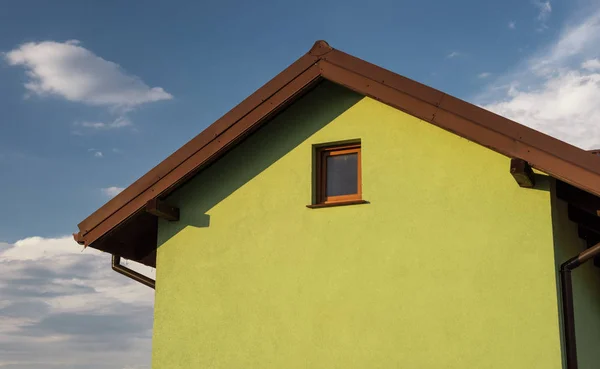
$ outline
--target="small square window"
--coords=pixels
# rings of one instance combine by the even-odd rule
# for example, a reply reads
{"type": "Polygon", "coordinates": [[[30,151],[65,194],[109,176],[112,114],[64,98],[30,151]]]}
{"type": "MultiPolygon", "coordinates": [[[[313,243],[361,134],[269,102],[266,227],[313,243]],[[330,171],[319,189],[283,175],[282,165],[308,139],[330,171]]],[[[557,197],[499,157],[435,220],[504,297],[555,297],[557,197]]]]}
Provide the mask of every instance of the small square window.
{"type": "Polygon", "coordinates": [[[318,204],[332,204],[353,201],[362,200],[361,181],[361,148],[360,144],[350,144],[339,146],[317,148],[316,199],[318,204]]]}

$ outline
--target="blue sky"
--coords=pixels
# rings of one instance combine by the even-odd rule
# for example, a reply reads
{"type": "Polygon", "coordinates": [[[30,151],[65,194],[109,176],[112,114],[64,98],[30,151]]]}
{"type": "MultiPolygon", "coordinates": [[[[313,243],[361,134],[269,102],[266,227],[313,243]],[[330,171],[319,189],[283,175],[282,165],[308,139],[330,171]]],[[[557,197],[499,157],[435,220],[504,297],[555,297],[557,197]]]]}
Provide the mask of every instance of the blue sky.
{"type": "Polygon", "coordinates": [[[55,299],[49,303],[37,295],[15,294],[15,302],[0,304],[0,312],[19,322],[14,332],[0,324],[0,368],[52,368],[35,362],[23,363],[24,357],[43,351],[57,367],[82,367],[101,354],[80,342],[113,342],[120,338],[131,351],[108,346],[102,350],[115,350],[106,367],[147,367],[149,360],[152,296],[149,292],[103,270],[107,257],[86,252],[85,263],[68,235],[76,230],[76,224],[199,132],[311,48],[315,40],[325,39],[334,47],[494,111],[583,148],[599,147],[600,93],[600,5],[599,1],[513,0],[498,2],[471,1],[345,1],[263,2],[230,1],[210,2],[36,1],[3,1],[0,16],[0,199],[0,261],[32,280],[46,281],[55,299]],[[112,309],[78,305],[77,300],[110,301],[119,307],[124,322],[143,309],[145,320],[116,338],[100,333],[95,325],[84,332],[52,331],[60,322],[101,316],[112,309]],[[24,325],[37,327],[40,336],[58,337],[55,346],[67,350],[80,347],[78,356],[67,364],[43,349],[48,343],[27,341],[24,325]],[[71,275],[47,264],[59,261],[78,270],[71,275]],[[26,351],[6,344],[19,333],[26,351]],[[18,311],[35,311],[31,316],[19,315],[18,311]],[[90,268],[76,268],[87,262],[90,268]],[[74,278],[85,282],[71,284],[74,278]]]}
{"type": "Polygon", "coordinates": [[[79,40],[79,45],[104,60],[118,64],[125,75],[138,76],[148,87],[160,87],[174,98],[139,104],[126,114],[114,113],[112,104],[94,105],[88,101],[70,101],[61,93],[46,92],[40,95],[23,87],[29,79],[26,66],[0,63],[0,109],[2,116],[0,127],[0,198],[5,210],[0,223],[0,240],[11,242],[33,235],[53,237],[75,231],[75,225],[107,200],[102,188],[123,187],[132,182],[308,50],[316,39],[324,39],[335,47],[452,94],[469,99],[483,88],[490,78],[477,78],[482,73],[501,73],[522,60],[526,51],[551,39],[560,30],[550,25],[560,23],[565,15],[561,10],[566,4],[554,3],[546,20],[538,20],[540,7],[524,1],[511,1],[490,3],[475,1],[444,2],[393,1],[368,3],[358,1],[336,2],[262,2],[258,5],[242,2],[185,2],[174,4],[163,2],[99,2],[61,1],[60,6],[28,1],[5,2],[0,18],[0,51],[9,52],[28,42],[79,40]],[[75,126],[78,122],[111,123],[123,115],[132,125],[110,129],[95,129],[75,126]],[[544,32],[535,31],[544,25],[548,27],[544,32]]]}

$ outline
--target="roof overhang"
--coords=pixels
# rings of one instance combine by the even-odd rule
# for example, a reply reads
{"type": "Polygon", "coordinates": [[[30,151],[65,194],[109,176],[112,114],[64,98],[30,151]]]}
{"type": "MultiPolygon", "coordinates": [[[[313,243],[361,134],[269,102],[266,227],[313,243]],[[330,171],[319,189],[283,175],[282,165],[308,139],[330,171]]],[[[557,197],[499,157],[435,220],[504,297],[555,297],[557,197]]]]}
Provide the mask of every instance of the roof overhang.
{"type": "Polygon", "coordinates": [[[493,150],[508,157],[522,159],[532,167],[591,194],[600,196],[600,158],[585,151],[476,106],[332,48],[325,41],[317,41],[311,50],[158,165],[80,223],[74,238],[81,244],[154,266],[157,228],[157,217],[146,210],[149,203],[167,196],[209,164],[213,162],[279,112],[323,80],[328,80],[370,97],[493,150]]]}

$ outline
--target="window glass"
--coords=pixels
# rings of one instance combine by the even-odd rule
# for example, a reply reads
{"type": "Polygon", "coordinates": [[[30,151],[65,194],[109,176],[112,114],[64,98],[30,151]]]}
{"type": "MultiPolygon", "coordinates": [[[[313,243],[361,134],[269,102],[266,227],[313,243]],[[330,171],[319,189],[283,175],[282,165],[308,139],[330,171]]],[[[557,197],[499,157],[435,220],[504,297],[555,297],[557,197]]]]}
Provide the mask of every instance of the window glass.
{"type": "Polygon", "coordinates": [[[326,197],[354,194],[358,192],[358,153],[350,153],[341,155],[327,156],[326,161],[326,197]]]}

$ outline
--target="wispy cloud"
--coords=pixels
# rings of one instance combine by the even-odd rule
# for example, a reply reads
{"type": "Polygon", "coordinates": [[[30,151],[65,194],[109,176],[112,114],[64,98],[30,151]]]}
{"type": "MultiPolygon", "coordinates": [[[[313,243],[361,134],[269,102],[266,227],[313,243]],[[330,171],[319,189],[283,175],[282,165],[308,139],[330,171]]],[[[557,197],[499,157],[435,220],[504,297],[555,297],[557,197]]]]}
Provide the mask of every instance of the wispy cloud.
{"type": "Polygon", "coordinates": [[[477,77],[481,79],[485,79],[491,76],[491,73],[489,72],[483,72],[479,74],[478,75],[477,77]]]}
{"type": "Polygon", "coordinates": [[[591,149],[600,147],[600,109],[600,50],[596,47],[600,42],[600,8],[590,12],[587,18],[573,20],[553,43],[532,55],[512,71],[500,76],[477,100],[488,109],[553,136],[585,149],[591,149]]]}
{"type": "Polygon", "coordinates": [[[508,24],[508,29],[512,30],[516,29],[516,22],[514,21],[510,21],[508,24]]]}
{"type": "Polygon", "coordinates": [[[447,54],[446,58],[450,58],[448,59],[459,57],[457,56],[463,55],[458,51],[453,51],[448,54],[447,54]]]}
{"type": "Polygon", "coordinates": [[[125,189],[121,187],[111,186],[112,187],[102,188],[101,191],[105,196],[111,197],[110,198],[114,197],[124,190],[125,189]]]}
{"type": "Polygon", "coordinates": [[[104,156],[104,152],[101,150],[93,148],[90,148],[87,150],[93,157],[98,158],[103,158],[104,156]]]}
{"type": "Polygon", "coordinates": [[[106,130],[126,127],[132,125],[132,123],[127,117],[121,116],[110,122],[93,122],[85,121],[80,123],[76,123],[76,125],[85,128],[96,130],[106,130]]]}
{"type": "MultiPolygon", "coordinates": [[[[133,367],[138,368],[149,368],[151,340],[153,293],[151,289],[113,272],[110,267],[110,255],[88,248],[84,250],[69,237],[55,239],[32,237],[21,240],[13,244],[0,243],[0,266],[3,272],[0,282],[0,296],[4,296],[0,304],[0,367],[29,369],[46,368],[87,368],[94,369],[133,367]]],[[[156,274],[152,268],[130,262],[128,266],[152,277],[156,274]]]]}
{"type": "Polygon", "coordinates": [[[548,0],[549,1],[544,1],[536,0],[535,2],[534,0],[534,5],[538,8],[539,12],[537,18],[538,20],[542,21],[546,21],[549,17],[552,11],[551,2],[548,0]]]}
{"type": "Polygon", "coordinates": [[[548,20],[552,11],[552,8],[550,0],[544,1],[538,0],[534,0],[533,4],[538,10],[537,20],[539,23],[538,31],[542,31],[548,28],[547,23],[548,20]]]}

